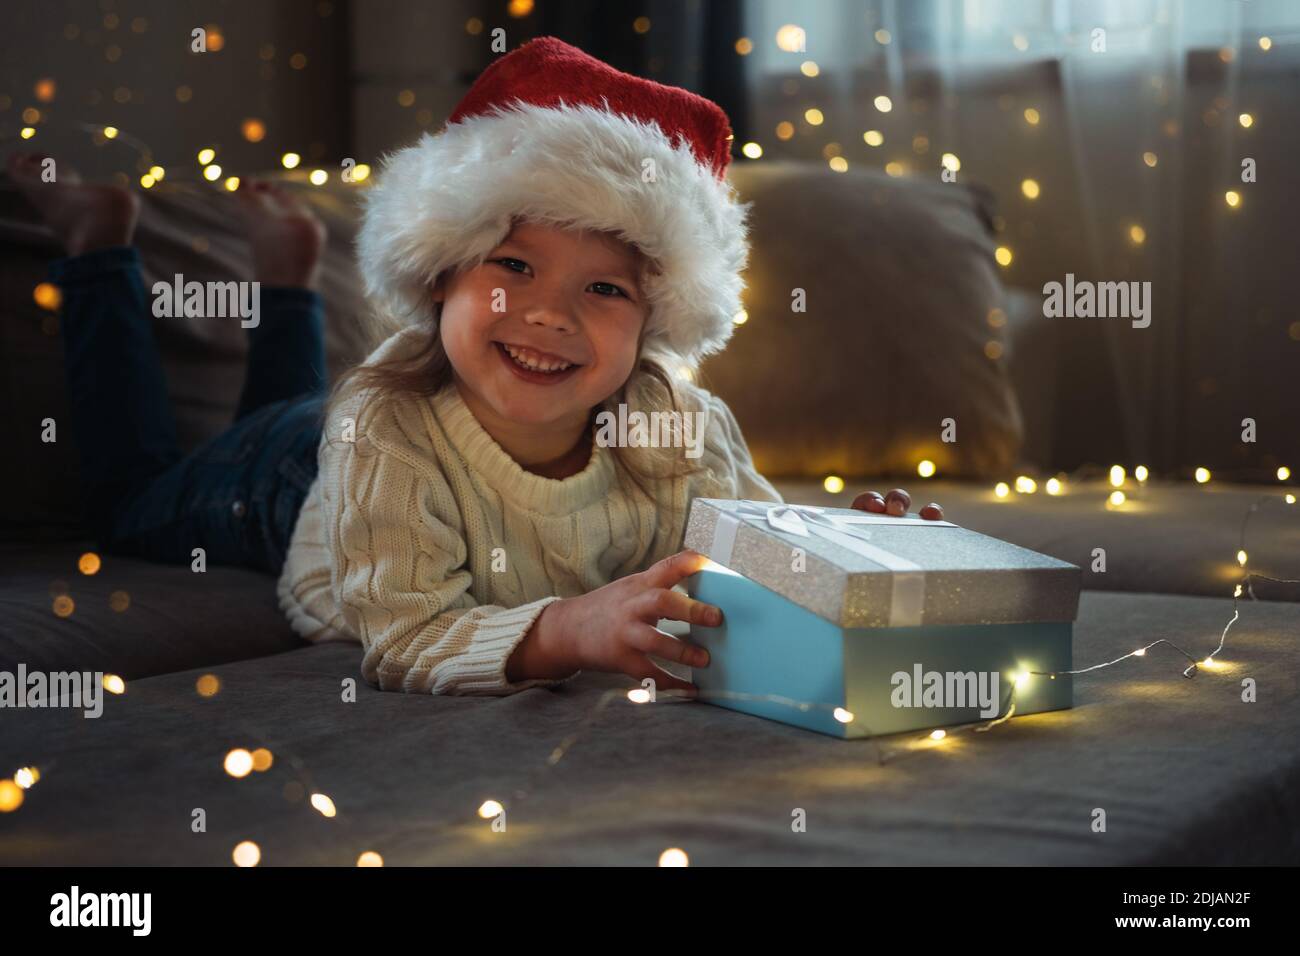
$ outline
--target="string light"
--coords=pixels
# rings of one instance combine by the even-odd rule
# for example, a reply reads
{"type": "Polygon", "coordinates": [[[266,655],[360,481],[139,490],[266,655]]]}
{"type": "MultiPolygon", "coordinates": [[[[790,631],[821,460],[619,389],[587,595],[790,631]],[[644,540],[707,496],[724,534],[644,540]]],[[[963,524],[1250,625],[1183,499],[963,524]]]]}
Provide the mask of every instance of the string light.
{"type": "Polygon", "coordinates": [[[1280,466],[1276,472],[1276,476],[1279,481],[1284,481],[1288,480],[1291,474],[1290,469],[1285,466],[1280,466]]]}
{"type": "Polygon", "coordinates": [[[837,494],[843,491],[845,484],[841,477],[834,475],[828,475],[823,482],[823,486],[826,491],[833,494],[837,494]]]}
{"type": "Polygon", "coordinates": [[[1194,477],[1196,482],[1203,484],[1209,482],[1211,478],[1211,472],[1207,469],[1203,467],[1199,467],[1195,469],[1194,477]]]}
{"type": "Polygon", "coordinates": [[[1123,467],[1117,464],[1110,467],[1109,480],[1112,486],[1117,487],[1122,487],[1125,481],[1125,471],[1123,467]]]}
{"type": "Polygon", "coordinates": [[[215,181],[221,176],[222,168],[218,165],[207,165],[203,170],[203,177],[209,181],[215,181]]]}
{"type": "Polygon", "coordinates": [[[929,460],[923,460],[918,463],[917,469],[918,475],[924,478],[932,477],[936,471],[936,467],[934,462],[929,460]]]}
{"type": "Polygon", "coordinates": [[[299,154],[292,152],[287,152],[281,156],[281,162],[284,168],[289,169],[294,169],[300,164],[301,158],[299,154]]]}
{"type": "Polygon", "coordinates": [[[998,498],[1005,499],[1009,494],[1010,489],[1006,482],[1000,482],[995,486],[994,493],[998,498]]]}
{"type": "Polygon", "coordinates": [[[875,97],[873,102],[876,109],[882,113],[889,113],[893,107],[892,100],[887,95],[879,95],[875,97]]]}

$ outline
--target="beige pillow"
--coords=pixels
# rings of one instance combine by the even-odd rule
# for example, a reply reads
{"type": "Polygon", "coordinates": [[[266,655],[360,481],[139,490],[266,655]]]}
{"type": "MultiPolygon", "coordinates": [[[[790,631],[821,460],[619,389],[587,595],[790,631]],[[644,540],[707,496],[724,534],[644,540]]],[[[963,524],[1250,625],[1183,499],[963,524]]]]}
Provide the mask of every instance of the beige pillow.
{"type": "Polygon", "coordinates": [[[750,215],[752,246],[745,303],[748,315],[724,352],[705,361],[699,382],[722,397],[734,411],[759,470],[767,476],[817,478],[833,473],[848,476],[914,474],[923,457],[935,462],[942,476],[999,477],[1016,463],[1022,434],[1021,416],[1002,358],[990,358],[985,347],[1001,338],[987,318],[1006,305],[994,258],[990,204],[985,192],[962,185],[891,177],[868,170],[837,173],[818,163],[742,162],[730,174],[743,199],[754,202],[750,215]],[[955,420],[956,442],[941,442],[942,419],[955,420]],[[791,311],[794,289],[806,292],[806,312],[791,311]]]}

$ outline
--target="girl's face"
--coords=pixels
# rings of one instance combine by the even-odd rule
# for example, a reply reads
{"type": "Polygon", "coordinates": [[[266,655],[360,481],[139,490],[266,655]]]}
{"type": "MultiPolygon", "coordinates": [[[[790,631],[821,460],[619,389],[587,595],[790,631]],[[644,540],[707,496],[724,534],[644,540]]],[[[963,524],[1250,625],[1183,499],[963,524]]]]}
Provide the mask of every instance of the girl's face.
{"type": "Polygon", "coordinates": [[[439,278],[432,291],[434,301],[442,303],[440,336],[460,387],[471,393],[466,402],[494,415],[499,422],[537,426],[586,427],[591,410],[622,387],[636,365],[639,337],[648,311],[639,286],[640,264],[636,250],[613,236],[521,221],[480,266],[439,278]]]}

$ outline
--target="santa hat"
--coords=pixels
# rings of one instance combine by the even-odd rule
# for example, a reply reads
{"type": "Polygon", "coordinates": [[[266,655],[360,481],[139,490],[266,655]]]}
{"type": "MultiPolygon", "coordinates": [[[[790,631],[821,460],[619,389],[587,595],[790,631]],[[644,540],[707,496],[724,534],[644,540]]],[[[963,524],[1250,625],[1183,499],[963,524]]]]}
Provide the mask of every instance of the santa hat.
{"type": "Polygon", "coordinates": [[[371,300],[390,315],[409,320],[431,308],[427,286],[443,271],[479,263],[506,237],[514,217],[615,233],[639,248],[658,268],[643,287],[649,309],[644,352],[669,363],[695,366],[704,355],[721,350],[731,335],[744,284],[740,276],[748,256],[745,219],[748,211],[725,178],[732,137],[726,114],[715,103],[687,91],[623,73],[556,38],[534,39],[494,62],[473,85],[441,131],[391,155],[368,194],[358,246],[361,269],[371,300]]]}

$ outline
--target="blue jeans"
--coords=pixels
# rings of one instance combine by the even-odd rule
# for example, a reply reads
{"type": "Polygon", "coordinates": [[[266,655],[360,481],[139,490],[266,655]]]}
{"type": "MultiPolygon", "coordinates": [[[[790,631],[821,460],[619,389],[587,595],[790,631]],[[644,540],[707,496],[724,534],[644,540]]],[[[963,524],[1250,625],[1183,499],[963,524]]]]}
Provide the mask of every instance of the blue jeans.
{"type": "Polygon", "coordinates": [[[186,456],[179,447],[163,370],[150,325],[151,308],[135,248],[120,246],[54,262],[50,279],[61,287],[63,303],[61,324],[72,413],[86,496],[87,517],[103,551],[170,563],[193,564],[201,547],[209,564],[246,566],[276,574],[282,568],[297,516],[316,473],[326,388],[322,303],[317,293],[301,288],[261,288],[259,325],[250,328],[248,370],[235,421],[227,430],[186,456]]]}

